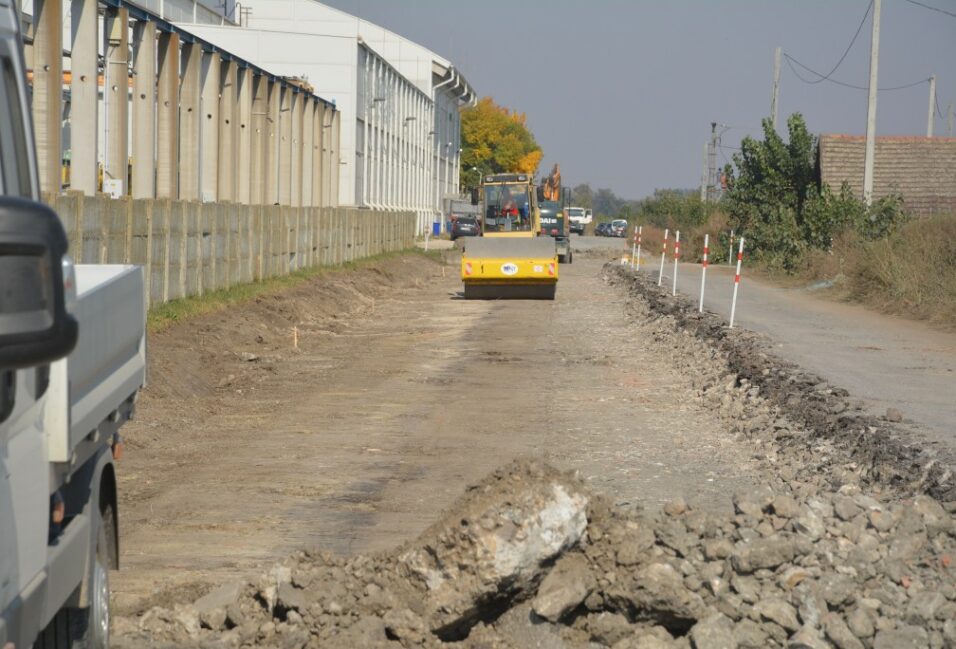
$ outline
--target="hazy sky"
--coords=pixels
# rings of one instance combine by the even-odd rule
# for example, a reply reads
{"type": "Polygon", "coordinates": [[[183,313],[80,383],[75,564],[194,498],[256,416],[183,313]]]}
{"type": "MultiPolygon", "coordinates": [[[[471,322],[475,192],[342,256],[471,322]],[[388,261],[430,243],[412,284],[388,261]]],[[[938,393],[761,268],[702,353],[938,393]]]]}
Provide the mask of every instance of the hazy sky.
{"type": "MultiPolygon", "coordinates": [[[[661,187],[699,187],[704,145],[713,120],[732,127],[721,136],[724,147],[736,147],[745,134],[759,134],[760,119],[769,113],[774,46],[820,73],[828,73],[847,48],[871,0],[715,0],[694,2],[687,0],[323,0],[328,4],[373,21],[426,46],[451,60],[466,76],[478,93],[527,114],[529,124],[545,153],[542,170],[560,162],[565,183],[589,182],[596,187],[609,187],[624,197],[639,198],[661,187]]],[[[901,0],[883,0],[879,87],[898,86],[937,75],[937,94],[943,116],[936,119],[936,135],[945,135],[947,104],[956,101],[956,18],[901,0]]],[[[867,92],[823,82],[812,86],[802,82],[782,63],[779,127],[792,112],[803,112],[813,133],[865,133],[867,92]]],[[[877,130],[880,135],[925,135],[928,109],[928,82],[910,89],[879,92],[877,130]]],[[[851,51],[832,78],[848,83],[867,86],[871,25],[869,17],[851,51]]],[[[918,0],[955,14],[956,0],[918,0]]],[[[719,163],[734,152],[722,147],[719,163]]]]}

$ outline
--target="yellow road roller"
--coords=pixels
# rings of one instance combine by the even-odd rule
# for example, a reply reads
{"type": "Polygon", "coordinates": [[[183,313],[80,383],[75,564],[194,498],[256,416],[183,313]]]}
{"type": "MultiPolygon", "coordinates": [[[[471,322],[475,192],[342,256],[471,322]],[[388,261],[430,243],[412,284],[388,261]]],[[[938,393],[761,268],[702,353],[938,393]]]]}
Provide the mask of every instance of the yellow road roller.
{"type": "Polygon", "coordinates": [[[551,236],[541,236],[541,219],[533,178],[529,174],[509,173],[485,175],[473,202],[480,207],[481,236],[466,238],[462,252],[461,271],[465,299],[554,299],[558,277],[558,258],[555,241],[551,236]]]}

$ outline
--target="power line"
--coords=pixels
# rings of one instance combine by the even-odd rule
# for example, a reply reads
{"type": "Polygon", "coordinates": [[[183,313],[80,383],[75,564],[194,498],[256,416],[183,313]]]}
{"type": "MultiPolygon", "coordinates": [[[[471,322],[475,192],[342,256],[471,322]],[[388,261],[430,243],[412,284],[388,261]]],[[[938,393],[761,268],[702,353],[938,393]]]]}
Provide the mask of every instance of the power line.
{"type": "MultiPolygon", "coordinates": [[[[814,84],[819,82],[808,79],[799,73],[794,66],[794,64],[819,78],[844,87],[866,91],[869,87],[852,84],[827,77],[802,63],[788,54],[784,53],[784,57],[788,65],[795,75],[799,79],[805,83],[814,84]]],[[[896,86],[884,87],[878,87],[878,91],[893,91],[907,89],[928,82],[929,77],[910,83],[896,86]]]]}
{"type": "Polygon", "coordinates": [[[940,13],[956,18],[956,13],[954,13],[920,2],[917,0],[905,0],[910,3],[917,6],[940,13]]]}
{"type": "Polygon", "coordinates": [[[857,29],[849,44],[840,58],[830,71],[825,75],[818,75],[821,77],[814,81],[806,81],[810,84],[816,84],[830,79],[846,58],[853,46],[860,33],[873,6],[873,1],[871,0],[857,29]]]}

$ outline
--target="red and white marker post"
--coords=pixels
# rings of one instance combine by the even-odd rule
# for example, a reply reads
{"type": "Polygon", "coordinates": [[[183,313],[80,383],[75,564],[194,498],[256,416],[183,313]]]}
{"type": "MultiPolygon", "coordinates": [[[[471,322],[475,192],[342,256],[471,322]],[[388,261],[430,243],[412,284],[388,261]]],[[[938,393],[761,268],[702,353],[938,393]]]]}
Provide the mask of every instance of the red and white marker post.
{"type": "Polygon", "coordinates": [[[699,310],[702,314],[703,309],[706,274],[708,265],[709,245],[709,234],[705,234],[702,262],[702,270],[700,290],[699,310]]]}
{"type": "Polygon", "coordinates": [[[678,264],[680,253],[680,233],[679,229],[676,233],[674,252],[673,258],[674,262],[672,296],[676,296],[677,277],[678,269],[678,264]]]}
{"type": "Polygon", "coordinates": [[[667,249],[667,244],[669,233],[669,229],[665,229],[661,258],[659,276],[658,282],[658,286],[660,286],[662,282],[663,273],[667,249]]]}
{"type": "Polygon", "coordinates": [[[632,270],[639,270],[640,264],[640,252],[641,246],[642,226],[637,226],[634,231],[632,242],[631,267],[632,270]]]}
{"type": "Polygon", "coordinates": [[[734,285],[729,327],[732,328],[734,324],[736,304],[741,273],[741,267],[743,255],[744,243],[744,237],[739,237],[739,247],[737,257],[736,271],[734,281],[734,285]]]}
{"type": "Polygon", "coordinates": [[[735,232],[732,228],[730,235],[729,249],[728,256],[728,266],[733,265],[733,248],[735,237],[735,232]]]}

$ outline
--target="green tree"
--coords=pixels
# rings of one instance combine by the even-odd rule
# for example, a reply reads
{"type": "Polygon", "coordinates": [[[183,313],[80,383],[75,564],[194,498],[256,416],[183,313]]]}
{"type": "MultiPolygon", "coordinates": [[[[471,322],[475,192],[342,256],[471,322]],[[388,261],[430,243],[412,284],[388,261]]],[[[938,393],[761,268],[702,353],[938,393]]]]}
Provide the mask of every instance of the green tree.
{"type": "Polygon", "coordinates": [[[480,174],[516,172],[534,174],[544,154],[526,124],[526,116],[496,104],[490,96],[480,99],[476,106],[464,109],[461,114],[461,153],[462,182],[465,189],[475,188],[480,182],[480,174]]]}
{"type": "Polygon", "coordinates": [[[593,209],[593,191],[588,183],[583,183],[576,186],[572,189],[572,205],[589,209],[593,209]]]}
{"type": "Polygon", "coordinates": [[[734,227],[748,238],[748,248],[770,265],[789,271],[797,268],[808,248],[828,249],[836,232],[851,229],[867,239],[885,236],[905,220],[900,197],[885,198],[868,207],[844,184],[837,195],[820,182],[816,167],[817,141],[809,132],[801,114],[795,112],[788,120],[788,141],[784,142],[767,119],[763,120],[764,140],[760,141],[747,137],[741,142],[741,151],[733,156],[734,165],[725,167],[729,188],[724,199],[734,227]]]}

